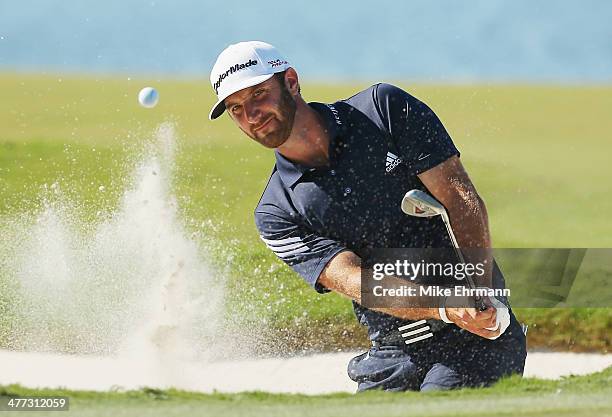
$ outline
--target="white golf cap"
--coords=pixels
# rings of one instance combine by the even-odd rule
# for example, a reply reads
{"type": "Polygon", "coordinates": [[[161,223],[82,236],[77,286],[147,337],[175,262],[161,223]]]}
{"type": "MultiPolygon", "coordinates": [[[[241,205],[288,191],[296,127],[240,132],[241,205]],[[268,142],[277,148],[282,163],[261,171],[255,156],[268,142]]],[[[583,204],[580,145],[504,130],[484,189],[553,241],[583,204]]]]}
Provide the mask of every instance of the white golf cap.
{"type": "Polygon", "coordinates": [[[259,41],[248,41],[230,45],[219,55],[212,69],[210,76],[211,84],[217,95],[218,100],[211,110],[209,116],[210,121],[217,118],[225,111],[224,99],[238,91],[261,83],[269,79],[276,73],[284,71],[291,66],[278,51],[275,47],[267,43],[259,41]]]}

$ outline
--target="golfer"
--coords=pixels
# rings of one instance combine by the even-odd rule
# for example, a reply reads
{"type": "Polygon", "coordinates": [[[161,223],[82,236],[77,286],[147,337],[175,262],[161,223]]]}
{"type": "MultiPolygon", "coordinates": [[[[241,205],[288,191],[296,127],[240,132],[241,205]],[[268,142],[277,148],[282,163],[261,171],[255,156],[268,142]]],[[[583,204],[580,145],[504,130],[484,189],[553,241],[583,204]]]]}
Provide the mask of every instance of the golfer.
{"type": "MultiPolygon", "coordinates": [[[[487,385],[508,374],[522,374],[526,355],[525,335],[505,300],[487,298],[484,312],[468,306],[447,305],[369,309],[361,306],[361,253],[366,248],[450,248],[449,237],[441,220],[406,216],[398,207],[407,190],[418,189],[428,192],[446,207],[459,245],[466,248],[491,248],[486,209],[461,163],[459,153],[439,119],[429,107],[403,90],[388,84],[377,84],[346,99],[331,103],[305,102],[301,95],[298,74],[276,48],[264,42],[251,41],[230,45],[218,57],[209,77],[218,99],[210,113],[211,121],[225,112],[247,136],[275,152],[276,164],[255,211],[255,221],[263,242],[319,293],[334,291],[352,299],[358,321],[367,327],[372,346],[368,351],[352,359],[348,365],[348,376],[357,383],[358,391],[381,389],[392,391],[417,390],[425,391],[487,385]],[[427,323],[433,335],[408,344],[399,329],[427,323]]],[[[503,277],[494,262],[489,262],[487,286],[503,287],[503,277]]]]}

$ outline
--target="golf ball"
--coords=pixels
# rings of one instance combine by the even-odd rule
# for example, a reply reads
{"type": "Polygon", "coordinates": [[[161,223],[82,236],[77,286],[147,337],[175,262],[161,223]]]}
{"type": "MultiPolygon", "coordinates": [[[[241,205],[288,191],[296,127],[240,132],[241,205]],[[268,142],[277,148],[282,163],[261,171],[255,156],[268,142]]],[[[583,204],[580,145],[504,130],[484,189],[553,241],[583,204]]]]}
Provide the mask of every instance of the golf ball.
{"type": "Polygon", "coordinates": [[[157,104],[159,99],[159,95],[156,89],[152,87],[145,87],[139,92],[138,96],[138,100],[141,106],[148,108],[154,108],[157,104]]]}

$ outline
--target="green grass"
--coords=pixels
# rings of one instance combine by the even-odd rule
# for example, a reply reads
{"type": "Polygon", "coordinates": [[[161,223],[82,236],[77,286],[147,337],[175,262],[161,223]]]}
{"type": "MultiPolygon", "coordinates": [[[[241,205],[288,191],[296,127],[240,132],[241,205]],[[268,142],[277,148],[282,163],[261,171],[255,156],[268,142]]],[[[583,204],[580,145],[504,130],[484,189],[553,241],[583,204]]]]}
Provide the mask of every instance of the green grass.
{"type": "MultiPolygon", "coordinates": [[[[346,394],[336,394],[313,396],[256,392],[233,394],[202,394],[173,390],[146,389],[124,392],[94,392],[38,389],[34,390],[13,385],[0,388],[0,398],[31,395],[40,396],[68,396],[71,408],[61,415],[76,415],[88,417],[112,415],[117,416],[130,416],[137,415],[145,417],[198,415],[203,416],[236,416],[295,417],[306,416],[335,417],[360,415],[364,417],[419,416],[471,416],[475,415],[500,416],[553,416],[592,417],[612,415],[612,367],[602,372],[588,376],[570,377],[557,381],[532,379],[508,378],[491,387],[482,389],[468,389],[446,392],[422,393],[409,392],[403,393],[370,392],[356,395],[346,394]]],[[[6,412],[6,415],[29,416],[55,415],[49,412],[6,412]]]]}
{"type": "MultiPolygon", "coordinates": [[[[612,225],[604,215],[612,210],[612,200],[601,185],[612,173],[607,161],[612,123],[606,112],[612,105],[612,87],[464,86],[415,86],[399,84],[425,101],[438,113],[463,154],[462,158],[489,208],[494,240],[497,247],[609,247],[612,225]],[[577,203],[586,199],[598,203],[585,206],[577,203]],[[581,219],[567,221],[578,213],[581,219]]],[[[78,176],[87,173],[96,157],[93,150],[118,154],[149,135],[159,122],[168,119],[176,120],[182,150],[177,174],[179,190],[193,194],[208,189],[211,181],[218,181],[217,190],[207,194],[208,213],[228,215],[222,208],[229,209],[229,223],[252,236],[251,220],[244,213],[255,205],[271,168],[273,155],[243,136],[226,117],[210,123],[205,116],[213,98],[206,81],[167,81],[46,77],[0,74],[0,140],[3,145],[2,200],[15,195],[25,180],[31,185],[45,178],[27,171],[42,158],[58,169],[46,174],[47,180],[60,174],[78,176]],[[154,109],[143,109],[137,106],[135,97],[139,87],[153,82],[161,92],[161,103],[154,109]],[[67,144],[72,145],[64,153],[78,156],[75,161],[59,157],[67,144]]],[[[306,99],[323,101],[346,96],[367,85],[304,86],[306,99]]],[[[100,164],[99,170],[111,175],[110,167],[100,164]]],[[[85,196],[96,190],[83,190],[85,196]]]]}
{"type": "MultiPolygon", "coordinates": [[[[70,200],[78,203],[78,214],[91,222],[97,210],[114,208],[128,181],[126,175],[159,122],[174,120],[180,140],[172,188],[180,203],[186,227],[204,236],[215,265],[228,273],[231,313],[245,312],[243,320],[268,323],[268,341],[281,336],[289,348],[329,349],[334,346],[356,347],[364,344],[365,334],[355,321],[348,301],[334,295],[319,296],[308,288],[260,243],[251,216],[273,165],[273,154],[247,139],[225,116],[214,123],[207,121],[208,108],[214,100],[207,80],[163,80],[40,75],[0,74],[0,219],[36,211],[41,205],[44,186],[59,182],[70,200]],[[160,104],[154,109],[141,109],[136,102],[137,91],[144,85],[155,85],[161,93],[160,104]]],[[[612,104],[612,87],[500,86],[481,85],[435,86],[396,83],[428,103],[441,118],[462,153],[462,159],[488,208],[495,247],[612,247],[612,199],[605,185],[612,176],[610,164],[612,121],[608,114],[612,104]]],[[[518,309],[519,318],[531,324],[530,346],[609,351],[610,347],[611,309],[518,309]]],[[[368,84],[336,85],[303,85],[306,100],[330,101],[351,95],[368,84]]],[[[10,290],[16,284],[0,271],[0,348],[12,324],[10,290]]]]}

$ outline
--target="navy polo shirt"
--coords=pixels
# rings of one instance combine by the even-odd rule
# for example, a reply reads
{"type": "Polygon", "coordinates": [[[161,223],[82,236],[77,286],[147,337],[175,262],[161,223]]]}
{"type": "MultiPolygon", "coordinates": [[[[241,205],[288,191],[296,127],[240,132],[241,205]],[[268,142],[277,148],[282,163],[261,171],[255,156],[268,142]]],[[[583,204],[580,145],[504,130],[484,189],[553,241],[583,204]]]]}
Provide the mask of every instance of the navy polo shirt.
{"type": "MultiPolygon", "coordinates": [[[[407,191],[413,189],[427,190],[417,176],[459,153],[439,119],[428,106],[399,88],[388,84],[377,84],[347,99],[330,104],[308,103],[323,117],[330,137],[329,167],[311,168],[294,163],[276,152],[276,164],[255,212],[255,221],[262,240],[274,253],[298,273],[310,285],[320,292],[327,291],[316,281],[326,265],[336,254],[349,249],[359,255],[366,248],[399,248],[452,247],[444,225],[439,217],[423,218],[408,216],[401,211],[401,200],[407,191]]],[[[378,340],[407,322],[385,314],[366,309],[354,302],[355,312],[361,323],[367,325],[371,340],[378,340]]]]}

